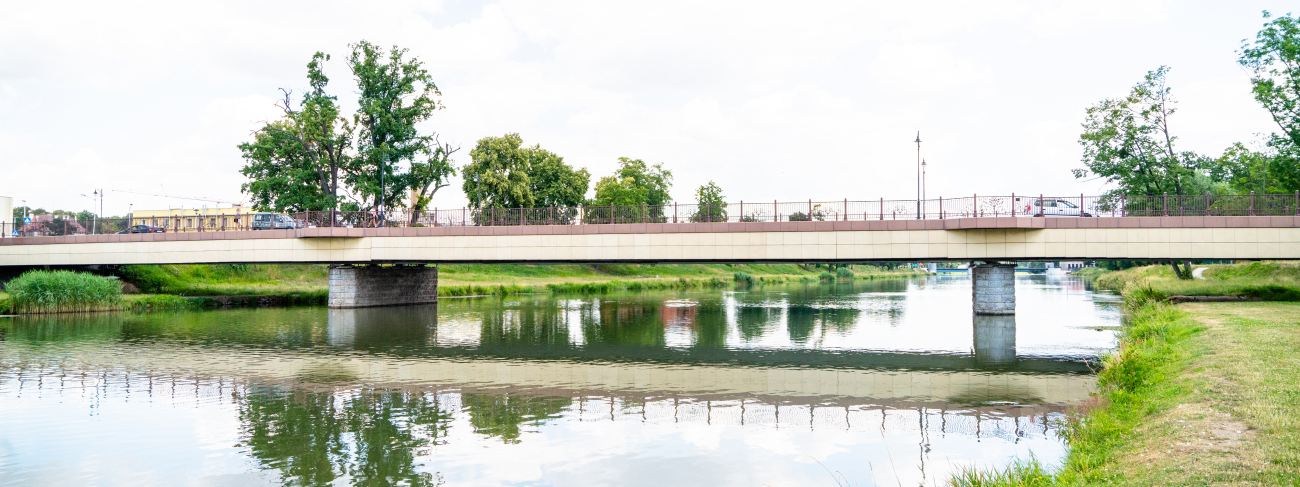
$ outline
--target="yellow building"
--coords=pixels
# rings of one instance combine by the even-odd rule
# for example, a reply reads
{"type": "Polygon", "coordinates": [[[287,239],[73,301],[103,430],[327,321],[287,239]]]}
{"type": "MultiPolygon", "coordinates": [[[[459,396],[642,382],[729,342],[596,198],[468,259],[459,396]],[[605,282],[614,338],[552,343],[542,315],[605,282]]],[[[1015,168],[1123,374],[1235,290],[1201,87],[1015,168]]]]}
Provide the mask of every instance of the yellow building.
{"type": "Polygon", "coordinates": [[[250,213],[255,212],[252,208],[237,206],[226,208],[179,208],[160,210],[133,210],[131,225],[138,225],[142,224],[166,228],[167,232],[208,231],[236,230],[247,229],[251,222],[250,213]]]}

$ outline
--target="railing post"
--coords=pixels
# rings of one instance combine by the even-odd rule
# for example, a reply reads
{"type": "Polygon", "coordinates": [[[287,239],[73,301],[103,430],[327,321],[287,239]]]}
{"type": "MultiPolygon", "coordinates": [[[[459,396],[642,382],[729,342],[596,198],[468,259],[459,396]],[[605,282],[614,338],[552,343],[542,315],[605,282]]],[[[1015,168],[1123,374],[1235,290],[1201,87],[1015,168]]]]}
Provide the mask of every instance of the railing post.
{"type": "Polygon", "coordinates": [[[1040,215],[1038,216],[1045,217],[1046,217],[1045,209],[1045,201],[1044,197],[1042,193],[1040,193],[1040,197],[1039,201],[1040,207],[1040,215]]]}
{"type": "Polygon", "coordinates": [[[944,219],[943,205],[943,201],[942,197],[939,197],[939,219],[944,219]]]}
{"type": "Polygon", "coordinates": [[[522,206],[519,208],[520,212],[520,226],[524,226],[525,224],[525,212],[523,207],[522,206]]]}
{"type": "Polygon", "coordinates": [[[773,222],[778,222],[779,220],[778,204],[776,200],[774,200],[773,206],[774,210],[773,215],[773,222]]]}
{"type": "Polygon", "coordinates": [[[809,210],[807,216],[807,220],[805,220],[810,222],[813,221],[812,216],[812,203],[810,198],[808,208],[809,210]]]}
{"type": "Polygon", "coordinates": [[[489,226],[495,226],[495,207],[491,207],[490,210],[490,219],[489,226]]]}
{"type": "Polygon", "coordinates": [[[1080,213],[1079,217],[1083,217],[1084,213],[1084,206],[1085,208],[1084,201],[1084,196],[1081,192],[1080,199],[1080,206],[1079,204],[1080,213]]]}
{"type": "Polygon", "coordinates": [[[1127,217],[1126,198],[1126,193],[1121,193],[1121,217],[1127,217]]]}
{"type": "Polygon", "coordinates": [[[983,216],[979,213],[978,202],[978,195],[973,193],[972,213],[971,217],[976,217],[983,216]]]}
{"type": "Polygon", "coordinates": [[[642,219],[642,223],[646,223],[646,204],[643,202],[641,206],[642,219]]]}
{"type": "Polygon", "coordinates": [[[1300,217],[1300,190],[1295,191],[1295,215],[1300,217]]]}
{"type": "Polygon", "coordinates": [[[1202,216],[1210,216],[1210,210],[1211,206],[1210,193],[1206,192],[1205,199],[1206,207],[1204,211],[1202,216]]]}
{"type": "Polygon", "coordinates": [[[1251,190],[1250,195],[1250,205],[1249,212],[1250,216],[1255,216],[1255,192],[1251,190]]]}
{"type": "Polygon", "coordinates": [[[740,211],[739,210],[740,215],[739,222],[744,222],[743,200],[741,200],[739,205],[740,211]]]}
{"type": "Polygon", "coordinates": [[[1015,200],[1015,192],[1011,193],[1010,203],[1011,209],[1011,217],[1015,218],[1015,211],[1017,204],[1015,200]]]}
{"type": "Polygon", "coordinates": [[[706,222],[711,222],[711,203],[706,203],[706,211],[705,215],[706,219],[706,222]]]}
{"type": "Polygon", "coordinates": [[[883,221],[883,196],[880,200],[879,204],[880,210],[880,221],[883,221]]]}
{"type": "Polygon", "coordinates": [[[678,204],[679,203],[675,202],[674,203],[673,223],[677,223],[678,221],[678,204]]]}
{"type": "Polygon", "coordinates": [[[848,221],[848,214],[849,216],[847,205],[847,198],[845,198],[844,201],[844,221],[848,221]]]}

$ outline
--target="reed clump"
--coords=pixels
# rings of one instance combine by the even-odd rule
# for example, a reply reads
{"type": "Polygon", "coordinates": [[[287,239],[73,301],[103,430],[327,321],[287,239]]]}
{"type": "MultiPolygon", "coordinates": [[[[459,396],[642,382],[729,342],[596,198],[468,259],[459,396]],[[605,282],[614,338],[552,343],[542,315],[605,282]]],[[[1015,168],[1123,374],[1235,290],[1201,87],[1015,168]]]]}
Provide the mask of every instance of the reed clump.
{"type": "Polygon", "coordinates": [[[6,288],[11,297],[11,306],[14,313],[50,313],[116,310],[123,308],[120,282],[89,274],[69,271],[41,271],[28,271],[7,283],[6,288]]]}
{"type": "Polygon", "coordinates": [[[755,283],[754,277],[747,273],[743,272],[735,272],[733,276],[734,281],[739,284],[751,285],[755,283]]]}
{"type": "Polygon", "coordinates": [[[852,279],[855,275],[853,271],[846,267],[841,267],[836,270],[836,276],[841,279],[852,279]]]}

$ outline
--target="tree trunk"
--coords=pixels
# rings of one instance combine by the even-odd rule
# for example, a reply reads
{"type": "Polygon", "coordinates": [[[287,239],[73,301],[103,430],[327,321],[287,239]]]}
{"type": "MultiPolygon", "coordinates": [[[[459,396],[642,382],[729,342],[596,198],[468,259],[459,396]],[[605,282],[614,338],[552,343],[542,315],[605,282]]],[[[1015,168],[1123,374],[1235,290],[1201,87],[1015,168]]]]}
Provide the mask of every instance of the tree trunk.
{"type": "Polygon", "coordinates": [[[1179,279],[1184,279],[1182,272],[1179,267],[1177,261],[1171,259],[1169,262],[1175,275],[1179,279]]]}

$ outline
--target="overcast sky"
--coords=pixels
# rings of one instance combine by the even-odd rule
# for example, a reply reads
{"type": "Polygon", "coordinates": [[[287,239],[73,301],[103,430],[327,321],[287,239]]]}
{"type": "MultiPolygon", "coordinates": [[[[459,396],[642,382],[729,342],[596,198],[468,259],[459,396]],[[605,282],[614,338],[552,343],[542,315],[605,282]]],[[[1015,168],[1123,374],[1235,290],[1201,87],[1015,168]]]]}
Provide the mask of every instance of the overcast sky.
{"type": "MultiPolygon", "coordinates": [[[[1080,166],[1077,140],[1086,107],[1104,98],[1121,96],[1148,71],[1167,64],[1180,111],[1172,120],[1180,149],[1217,155],[1234,141],[1252,141],[1275,127],[1251,96],[1247,74],[1234,62],[1242,41],[1259,31],[1262,9],[1285,14],[1294,2],[1093,0],[1069,2],[1029,1],[1000,2],[739,2],[374,2],[6,2],[0,33],[0,193],[45,209],[90,209],[92,189],[106,188],[105,214],[204,203],[119,192],[130,191],[241,201],[240,144],[264,121],[277,117],[277,88],[304,89],[306,64],[315,50],[330,53],[331,90],[352,110],[355,86],[343,61],[350,43],[363,39],[385,46],[397,44],[425,62],[441,90],[446,107],[422,128],[462,146],[456,162],[463,166],[476,139],[516,132],[598,177],[611,173],[620,155],[663,164],[675,175],[674,199],[691,201],[694,188],[713,179],[731,202],[915,198],[916,131],[921,131],[930,197],[1018,193],[1098,194],[1102,182],[1074,180],[1069,170],[1080,166]]],[[[465,201],[458,181],[435,196],[434,207],[460,207],[465,201]]]]}

